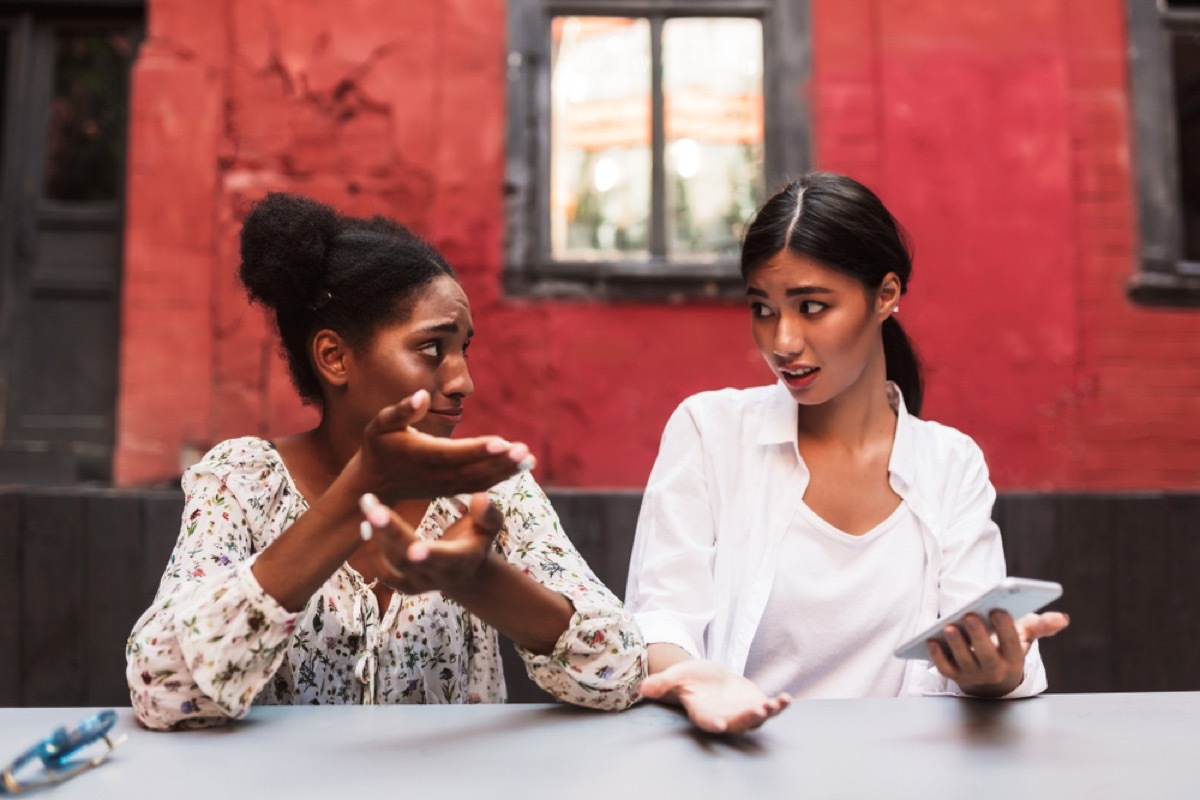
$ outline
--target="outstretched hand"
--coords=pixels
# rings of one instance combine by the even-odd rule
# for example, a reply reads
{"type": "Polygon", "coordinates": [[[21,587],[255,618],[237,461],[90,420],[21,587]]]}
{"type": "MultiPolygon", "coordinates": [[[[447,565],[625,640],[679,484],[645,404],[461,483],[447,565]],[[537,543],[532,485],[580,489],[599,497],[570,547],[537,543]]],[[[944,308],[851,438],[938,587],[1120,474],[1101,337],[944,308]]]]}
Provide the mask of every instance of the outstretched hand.
{"type": "Polygon", "coordinates": [[[493,541],[503,525],[503,516],[497,507],[489,502],[486,494],[475,494],[461,519],[450,525],[439,539],[428,541],[420,539],[413,528],[397,514],[372,495],[365,495],[362,504],[367,518],[364,522],[364,536],[375,540],[373,560],[376,574],[386,585],[404,594],[418,594],[430,591],[450,592],[459,587],[477,580],[488,564],[493,541]]]}
{"type": "Polygon", "coordinates": [[[386,503],[393,503],[403,499],[438,497],[486,490],[523,469],[533,468],[534,461],[526,445],[510,443],[496,435],[462,439],[439,438],[417,431],[412,426],[423,418],[429,409],[430,398],[427,392],[421,390],[410,397],[381,410],[366,427],[360,452],[361,467],[367,487],[386,503]]]}
{"type": "Polygon", "coordinates": [[[1027,652],[1036,639],[1056,635],[1069,625],[1069,616],[1058,612],[1027,614],[1015,623],[1007,612],[995,609],[989,617],[995,633],[990,633],[978,615],[968,615],[960,625],[947,625],[943,632],[945,646],[931,639],[927,644],[930,658],[941,674],[955,681],[965,693],[982,697],[1000,697],[1016,689],[1024,679],[1024,663],[1027,652]]]}
{"type": "Polygon", "coordinates": [[[712,733],[740,734],[755,729],[784,710],[792,700],[786,693],[770,698],[752,682],[709,661],[698,659],[687,659],[674,664],[644,680],[639,689],[646,698],[658,700],[676,699],[684,708],[693,724],[701,730],[712,733]]]}

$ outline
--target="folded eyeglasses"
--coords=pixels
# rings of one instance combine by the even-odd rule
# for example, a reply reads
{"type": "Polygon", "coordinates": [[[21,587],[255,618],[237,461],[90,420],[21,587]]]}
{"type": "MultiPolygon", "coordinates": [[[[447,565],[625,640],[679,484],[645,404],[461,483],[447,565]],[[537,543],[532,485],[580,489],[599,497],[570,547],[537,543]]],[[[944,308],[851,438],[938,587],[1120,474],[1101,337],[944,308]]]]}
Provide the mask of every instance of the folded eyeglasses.
{"type": "Polygon", "coordinates": [[[15,759],[0,772],[0,795],[13,795],[64,782],[100,765],[128,737],[110,738],[109,733],[118,718],[113,710],[105,710],[88,717],[71,730],[61,726],[15,759]],[[94,745],[104,744],[104,749],[98,751],[94,745]]]}

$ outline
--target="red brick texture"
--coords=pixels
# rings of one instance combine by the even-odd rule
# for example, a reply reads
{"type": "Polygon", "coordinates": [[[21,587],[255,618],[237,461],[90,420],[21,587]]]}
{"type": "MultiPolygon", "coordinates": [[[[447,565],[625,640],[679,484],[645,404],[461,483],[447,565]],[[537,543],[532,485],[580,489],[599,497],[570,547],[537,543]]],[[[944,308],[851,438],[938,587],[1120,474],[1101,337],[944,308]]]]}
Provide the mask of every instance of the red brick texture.
{"type": "MultiPolygon", "coordinates": [[[[412,225],[448,255],[472,298],[478,337],[471,350],[476,387],[463,433],[491,431],[527,441],[541,457],[540,479],[559,486],[641,486],[652,463],[662,425],[679,400],[697,390],[766,381],[740,307],[705,303],[667,306],[531,300],[506,297],[502,289],[506,20],[503,0],[344,0],[287,5],[279,0],[149,0],[150,34],[134,76],[117,476],[126,485],[177,476],[181,459],[228,435],[284,433],[316,419],[292,393],[263,315],[248,304],[235,283],[238,225],[248,203],[272,188],[307,193],[352,213],[385,213],[412,225]]],[[[1002,488],[1183,488],[1200,484],[1200,314],[1136,308],[1122,289],[1136,265],[1123,0],[1038,0],[949,4],[935,0],[812,0],[814,60],[813,107],[818,164],[859,177],[883,195],[916,241],[916,278],[900,315],[930,366],[927,416],[964,429],[982,443],[1002,488]]]]}

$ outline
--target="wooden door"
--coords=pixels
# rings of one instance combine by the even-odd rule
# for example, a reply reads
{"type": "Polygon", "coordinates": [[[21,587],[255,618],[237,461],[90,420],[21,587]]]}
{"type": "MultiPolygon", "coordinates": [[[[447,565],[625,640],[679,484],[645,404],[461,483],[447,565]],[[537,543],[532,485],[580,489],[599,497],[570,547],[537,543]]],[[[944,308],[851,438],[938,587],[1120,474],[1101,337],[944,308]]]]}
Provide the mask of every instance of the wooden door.
{"type": "Polygon", "coordinates": [[[38,4],[34,9],[3,16],[2,54],[3,159],[0,198],[0,483],[64,484],[108,481],[111,476],[117,384],[125,151],[130,67],[141,35],[141,7],[122,6],[55,13],[55,4],[38,4]]]}

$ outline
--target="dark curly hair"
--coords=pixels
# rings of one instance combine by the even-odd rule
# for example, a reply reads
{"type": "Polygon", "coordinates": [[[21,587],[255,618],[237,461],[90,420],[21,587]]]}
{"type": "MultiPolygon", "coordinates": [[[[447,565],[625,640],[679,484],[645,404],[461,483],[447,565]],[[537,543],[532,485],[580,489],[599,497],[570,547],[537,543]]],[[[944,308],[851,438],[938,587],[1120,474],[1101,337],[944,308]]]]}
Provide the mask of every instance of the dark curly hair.
{"type": "Polygon", "coordinates": [[[401,224],[377,215],[369,219],[343,215],[330,207],[305,197],[273,192],[253,206],[242,227],[239,277],[251,300],[272,311],[279,336],[281,353],[288,365],[293,384],[306,404],[321,404],[321,386],[308,354],[311,337],[319,330],[327,328],[339,332],[353,347],[366,343],[381,324],[406,319],[421,288],[443,275],[457,278],[451,268],[435,249],[401,224]]]}
{"type": "MultiPolygon", "coordinates": [[[[912,258],[906,233],[879,198],[864,185],[847,176],[828,172],[812,172],[788,184],[767,200],[748,227],[741,248],[741,270],[743,278],[786,248],[857,280],[868,290],[877,290],[888,273],[896,273],[904,294],[912,277],[912,258]]],[[[924,384],[921,363],[910,340],[893,315],[884,320],[882,331],[887,377],[901,388],[908,411],[919,416],[923,402],[924,384]]]]}

